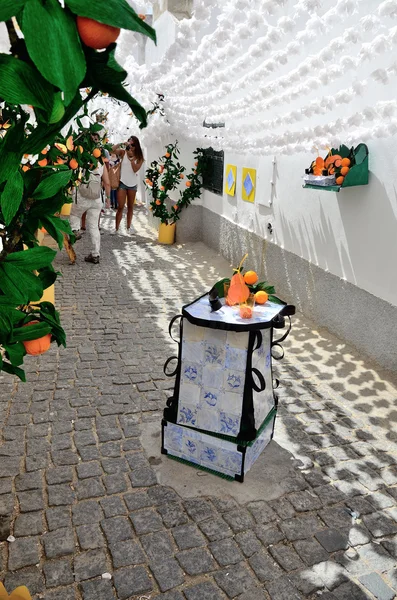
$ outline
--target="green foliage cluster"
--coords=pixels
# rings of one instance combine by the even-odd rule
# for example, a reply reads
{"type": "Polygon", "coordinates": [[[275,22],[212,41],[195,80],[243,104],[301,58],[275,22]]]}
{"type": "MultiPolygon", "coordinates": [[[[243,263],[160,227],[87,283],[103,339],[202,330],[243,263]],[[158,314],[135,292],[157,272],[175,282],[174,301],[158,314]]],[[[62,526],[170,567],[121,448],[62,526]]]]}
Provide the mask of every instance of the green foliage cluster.
{"type": "Polygon", "coordinates": [[[195,163],[190,174],[185,176],[186,168],[180,164],[178,159],[180,152],[178,146],[178,141],[173,144],[169,144],[166,148],[165,154],[158,160],[152,161],[151,166],[147,169],[145,183],[152,196],[152,200],[150,206],[154,216],[160,218],[161,223],[172,224],[179,220],[182,209],[190,205],[192,201],[201,196],[202,184],[202,164],[203,154],[201,150],[197,149],[193,154],[195,159],[195,163]],[[183,191],[181,189],[178,201],[168,210],[166,201],[170,192],[178,188],[181,183],[181,180],[185,180],[185,185],[183,191]]]}
{"type": "Polygon", "coordinates": [[[105,24],[138,32],[155,39],[155,31],[141,20],[126,0],[64,0],[63,6],[58,0],[0,0],[0,21],[6,22],[11,45],[10,54],[0,54],[0,369],[24,379],[23,364],[25,349],[23,342],[50,334],[58,344],[65,344],[65,334],[54,306],[47,302],[40,302],[44,290],[54,283],[58,275],[52,265],[56,251],[38,245],[37,230],[44,227],[62,248],[64,234],[72,235],[68,224],[57,216],[67,197],[67,192],[91,164],[95,167],[96,161],[92,156],[91,131],[84,131],[84,152],[77,156],[78,168],[71,169],[68,161],[58,161],[60,154],[70,159],[69,153],[59,152],[55,144],[65,144],[67,140],[58,134],[97,93],[106,94],[128,104],[143,128],[146,124],[147,112],[128,92],[124,84],[127,73],[115,60],[116,43],[99,52],[84,45],[79,36],[76,21],[78,16],[90,18],[105,24]],[[34,326],[22,327],[32,321],[39,321],[34,326]],[[24,34],[18,37],[18,29],[24,34]]]}

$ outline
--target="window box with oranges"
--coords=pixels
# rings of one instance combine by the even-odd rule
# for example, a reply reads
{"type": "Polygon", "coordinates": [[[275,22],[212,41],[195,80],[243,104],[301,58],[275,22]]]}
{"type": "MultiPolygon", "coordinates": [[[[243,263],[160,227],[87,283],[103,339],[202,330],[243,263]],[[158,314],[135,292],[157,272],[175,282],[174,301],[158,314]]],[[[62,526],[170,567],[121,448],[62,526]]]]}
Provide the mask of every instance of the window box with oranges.
{"type": "Polygon", "coordinates": [[[369,178],[369,168],[368,149],[365,144],[360,144],[355,148],[349,149],[346,145],[341,145],[339,149],[331,149],[325,159],[319,156],[312,163],[309,169],[306,169],[304,179],[304,188],[338,192],[342,189],[355,186],[367,185],[369,178]]]}

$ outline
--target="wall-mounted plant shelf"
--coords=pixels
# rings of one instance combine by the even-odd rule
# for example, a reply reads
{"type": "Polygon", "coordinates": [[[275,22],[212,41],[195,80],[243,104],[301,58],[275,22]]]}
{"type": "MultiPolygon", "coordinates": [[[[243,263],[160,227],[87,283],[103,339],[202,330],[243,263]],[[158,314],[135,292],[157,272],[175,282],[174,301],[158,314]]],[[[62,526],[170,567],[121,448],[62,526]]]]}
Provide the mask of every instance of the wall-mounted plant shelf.
{"type": "Polygon", "coordinates": [[[368,185],[369,177],[369,164],[368,149],[365,144],[360,144],[354,149],[350,149],[343,145],[338,149],[332,149],[332,155],[338,154],[343,158],[352,158],[353,164],[344,178],[342,185],[336,185],[324,186],[316,185],[311,183],[305,184],[301,187],[305,188],[323,191],[338,192],[342,189],[350,187],[368,185]]]}

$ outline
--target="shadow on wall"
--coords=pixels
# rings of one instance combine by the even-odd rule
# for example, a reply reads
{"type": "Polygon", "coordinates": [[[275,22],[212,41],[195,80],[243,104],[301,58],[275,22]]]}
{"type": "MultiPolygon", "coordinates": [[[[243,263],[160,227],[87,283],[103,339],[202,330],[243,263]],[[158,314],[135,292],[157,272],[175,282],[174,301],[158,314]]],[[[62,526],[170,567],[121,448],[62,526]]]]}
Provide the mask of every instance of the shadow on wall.
{"type": "Polygon", "coordinates": [[[300,255],[314,265],[331,272],[383,299],[392,303],[393,289],[397,289],[397,272],[388,270],[386,266],[391,257],[397,256],[397,222],[390,199],[384,186],[379,179],[372,174],[369,186],[361,186],[342,191],[338,194],[323,192],[324,197],[328,202],[338,203],[341,224],[343,228],[345,241],[338,243],[331,221],[321,205],[320,210],[320,223],[315,223],[310,215],[303,216],[297,227],[292,226],[287,213],[280,212],[280,224],[284,235],[285,247],[299,249],[300,255]]]}

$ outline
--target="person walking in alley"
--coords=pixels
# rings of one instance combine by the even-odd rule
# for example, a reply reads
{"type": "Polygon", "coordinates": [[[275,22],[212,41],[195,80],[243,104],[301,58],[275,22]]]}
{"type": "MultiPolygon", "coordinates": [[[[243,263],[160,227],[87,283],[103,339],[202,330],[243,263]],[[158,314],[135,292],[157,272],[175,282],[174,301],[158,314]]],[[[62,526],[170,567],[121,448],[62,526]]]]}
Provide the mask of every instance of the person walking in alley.
{"type": "Polygon", "coordinates": [[[123,214],[124,207],[127,200],[127,233],[129,234],[134,231],[132,227],[132,222],[134,205],[138,184],[138,173],[144,161],[142,150],[139,141],[137,137],[131,136],[125,146],[125,150],[120,147],[124,144],[118,144],[113,147],[113,151],[120,157],[121,161],[120,182],[117,194],[117,200],[116,227],[115,234],[119,229],[123,214]]]}
{"type": "MultiPolygon", "coordinates": [[[[84,183],[76,190],[70,216],[70,225],[73,232],[77,235],[77,239],[80,239],[78,231],[80,227],[82,214],[86,212],[86,226],[90,236],[92,247],[92,251],[84,260],[94,264],[99,264],[100,250],[100,242],[99,219],[102,207],[101,192],[102,182],[106,192],[106,205],[109,209],[110,194],[111,190],[108,171],[102,164],[98,163],[97,168],[89,172],[89,178],[88,183],[84,183]]],[[[99,136],[92,135],[93,142],[99,142],[99,136]]]]}

